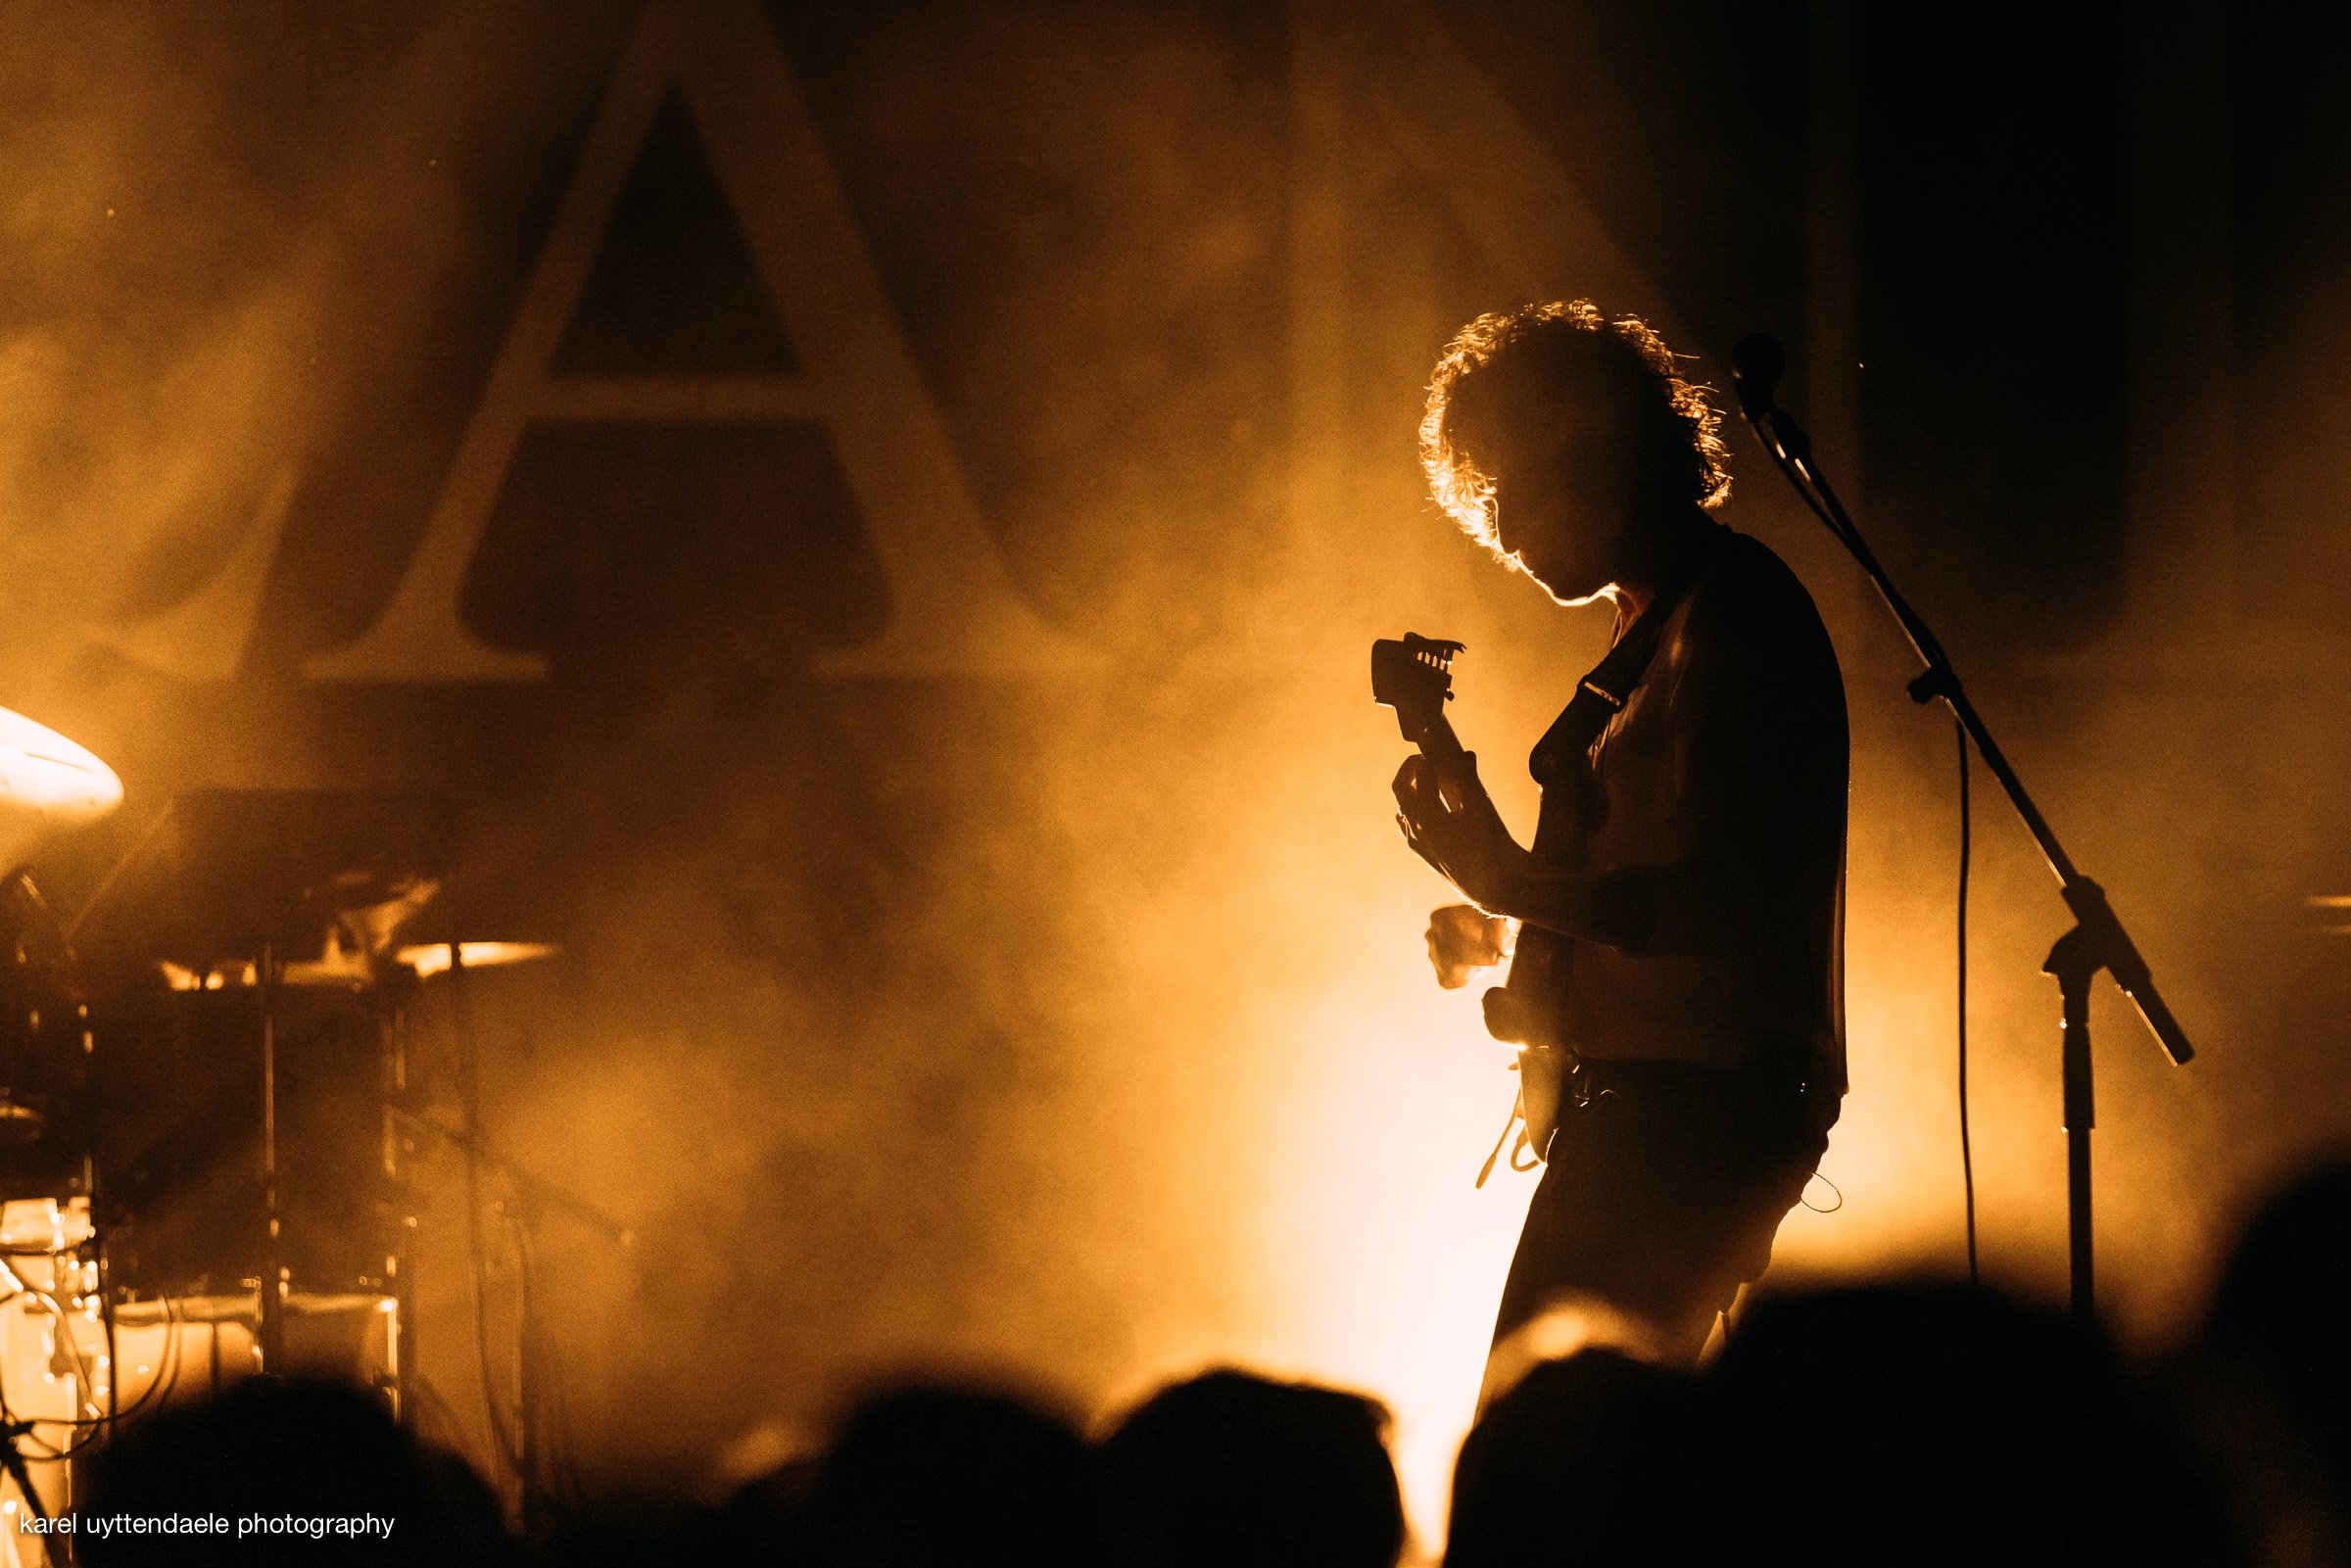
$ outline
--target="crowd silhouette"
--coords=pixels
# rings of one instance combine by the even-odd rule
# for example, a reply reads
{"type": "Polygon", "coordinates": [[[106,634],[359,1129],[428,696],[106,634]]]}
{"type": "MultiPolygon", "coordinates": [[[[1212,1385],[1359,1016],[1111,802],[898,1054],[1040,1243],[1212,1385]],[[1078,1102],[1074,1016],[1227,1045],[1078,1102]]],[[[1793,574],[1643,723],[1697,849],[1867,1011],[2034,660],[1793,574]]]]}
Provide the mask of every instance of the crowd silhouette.
{"type": "MultiPolygon", "coordinates": [[[[2258,1568],[2351,1563],[2351,1164],[2313,1174],[2263,1209],[2233,1252],[2196,1343],[2161,1365],[2134,1367],[2064,1317],[1962,1285],[1893,1284],[1763,1300],[1702,1371],[1689,1375],[1602,1348],[1537,1364],[1490,1402],[1460,1451],[1444,1561],[1451,1568],[1724,1562],[2238,1564],[2258,1568]]],[[[94,1566],[195,1560],[545,1565],[774,1564],[784,1568],[1395,1568],[1408,1541],[1382,1406],[1358,1395],[1219,1368],[1161,1390],[1097,1434],[1034,1401],[987,1388],[919,1385],[875,1392],[848,1410],[822,1451],[752,1482],[721,1507],[631,1525],[588,1509],[529,1543],[507,1528],[488,1488],[454,1457],[402,1432],[375,1399],[356,1389],[258,1379],[131,1424],[90,1466],[85,1513],[381,1515],[399,1520],[390,1540],[84,1538],[79,1559],[94,1566]]]]}

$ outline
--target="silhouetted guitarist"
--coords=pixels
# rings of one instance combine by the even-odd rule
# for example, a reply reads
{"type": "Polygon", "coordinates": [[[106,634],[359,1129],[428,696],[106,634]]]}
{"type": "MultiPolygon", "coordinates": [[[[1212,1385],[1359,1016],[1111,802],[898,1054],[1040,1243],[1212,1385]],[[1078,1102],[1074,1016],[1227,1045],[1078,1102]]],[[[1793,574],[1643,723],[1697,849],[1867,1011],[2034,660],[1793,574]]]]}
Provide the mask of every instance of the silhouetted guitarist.
{"type": "Polygon", "coordinates": [[[1440,982],[1452,988],[1505,958],[1511,921],[1518,924],[1508,985],[1487,995],[1489,1027],[1523,1047],[1529,1128],[1546,1163],[1503,1294],[1497,1345],[1563,1292],[1598,1297],[1645,1325],[1666,1354],[1692,1360],[1742,1283],[1762,1273],[1776,1229],[1815,1168],[1845,1087],[1841,1007],[1842,884],[1848,739],[1840,668],[1809,595],[1773,552],[1711,516],[1729,491],[1714,414],[1648,326],[1573,301],[1480,317],[1458,334],[1435,368],[1420,440],[1434,497],[1467,532],[1563,606],[1607,598],[1616,606],[1616,641],[1532,755],[1543,803],[1532,849],[1515,844],[1476,781],[1473,755],[1411,757],[1394,782],[1408,841],[1474,903],[1435,910],[1427,938],[1440,982]],[[1557,1087],[1557,1133],[1539,1096],[1557,1087]]]}

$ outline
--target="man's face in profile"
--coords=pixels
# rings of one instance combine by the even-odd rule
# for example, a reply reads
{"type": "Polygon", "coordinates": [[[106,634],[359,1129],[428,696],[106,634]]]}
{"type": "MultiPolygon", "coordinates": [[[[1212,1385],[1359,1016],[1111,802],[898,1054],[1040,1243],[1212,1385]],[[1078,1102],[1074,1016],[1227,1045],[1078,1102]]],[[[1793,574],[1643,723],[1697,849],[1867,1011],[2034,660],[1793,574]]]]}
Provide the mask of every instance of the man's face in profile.
{"type": "Polygon", "coordinates": [[[1616,582],[1625,569],[1639,488],[1639,436],[1634,417],[1597,397],[1549,399],[1543,407],[1531,408],[1488,442],[1492,455],[1481,463],[1493,480],[1496,540],[1556,600],[1564,603],[1586,602],[1616,582]]]}

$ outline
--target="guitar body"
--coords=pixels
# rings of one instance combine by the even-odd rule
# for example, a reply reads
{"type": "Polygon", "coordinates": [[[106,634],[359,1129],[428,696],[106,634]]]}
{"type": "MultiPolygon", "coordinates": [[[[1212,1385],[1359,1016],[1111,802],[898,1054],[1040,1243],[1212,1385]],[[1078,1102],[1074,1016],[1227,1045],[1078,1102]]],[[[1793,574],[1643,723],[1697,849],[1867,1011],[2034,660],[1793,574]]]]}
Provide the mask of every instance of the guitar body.
{"type": "Polygon", "coordinates": [[[1520,1095],[1519,1110],[1525,1141],[1538,1160],[1546,1161],[1562,1116],[1571,1062],[1566,1052],[1545,1046],[1528,1046],[1519,1051],[1520,1095]]]}
{"type": "Polygon", "coordinates": [[[1538,927],[1522,927],[1503,984],[1488,991],[1483,999],[1487,1028],[1495,1038],[1518,1047],[1520,1111],[1527,1144],[1539,1159],[1546,1158],[1559,1126],[1574,1057],[1558,1035],[1558,981],[1569,939],[1538,927]]]}

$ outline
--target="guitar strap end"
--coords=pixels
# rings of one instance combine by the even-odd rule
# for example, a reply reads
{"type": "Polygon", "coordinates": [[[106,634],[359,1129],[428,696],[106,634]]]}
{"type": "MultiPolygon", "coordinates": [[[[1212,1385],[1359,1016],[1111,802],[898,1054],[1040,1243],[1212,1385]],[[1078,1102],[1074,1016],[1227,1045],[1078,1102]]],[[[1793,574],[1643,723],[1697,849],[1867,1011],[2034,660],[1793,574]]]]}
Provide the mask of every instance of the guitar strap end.
{"type": "MultiPolygon", "coordinates": [[[[1513,1101],[1511,1113],[1493,1149],[1486,1158],[1474,1182],[1474,1190],[1481,1190],[1486,1185],[1511,1137],[1513,1130],[1517,1131],[1521,1148],[1526,1145],[1527,1139],[1523,1124],[1523,1091],[1513,1101]]],[[[1517,1164],[1515,1148],[1511,1160],[1512,1168],[1527,1168],[1517,1164]]]]}

